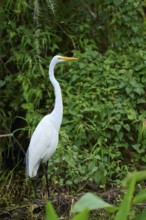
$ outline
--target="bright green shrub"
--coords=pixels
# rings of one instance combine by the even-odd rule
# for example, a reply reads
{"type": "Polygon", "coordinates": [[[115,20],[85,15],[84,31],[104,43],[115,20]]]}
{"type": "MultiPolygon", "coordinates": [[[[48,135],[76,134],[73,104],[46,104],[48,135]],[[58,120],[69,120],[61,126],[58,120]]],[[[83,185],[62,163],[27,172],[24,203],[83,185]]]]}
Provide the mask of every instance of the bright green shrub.
{"type": "Polygon", "coordinates": [[[89,180],[105,185],[108,178],[112,179],[121,178],[127,171],[130,163],[130,169],[134,169],[138,161],[140,168],[146,160],[145,153],[145,90],[146,86],[145,69],[146,55],[144,51],[145,47],[144,16],[145,3],[137,0],[119,1],[92,1],[88,2],[82,1],[66,1],[66,3],[55,1],[42,1],[8,1],[2,1],[0,8],[1,18],[0,26],[1,30],[1,75],[0,86],[2,91],[0,103],[1,123],[1,133],[14,132],[15,138],[3,142],[0,158],[6,158],[2,154],[11,148],[11,158],[20,159],[18,151],[23,147],[25,152],[30,137],[40,118],[52,110],[54,102],[54,92],[47,75],[49,62],[52,56],[58,53],[63,54],[73,54],[81,59],[75,63],[59,66],[56,70],[56,77],[61,84],[64,102],[64,117],[60,135],[59,149],[50,161],[50,174],[57,173],[52,178],[53,183],[66,184],[72,186],[81,182],[88,183],[89,180]]]}
{"type": "Polygon", "coordinates": [[[63,124],[61,129],[59,149],[56,154],[52,159],[52,165],[50,161],[50,167],[52,167],[56,159],[56,165],[53,170],[59,169],[63,179],[57,176],[58,181],[63,181],[72,186],[73,183],[78,183],[91,180],[100,183],[105,184],[107,178],[121,178],[127,172],[129,164],[134,170],[133,162],[140,163],[142,168],[142,162],[145,162],[146,158],[144,153],[146,149],[145,146],[145,135],[139,143],[138,139],[138,129],[142,126],[142,122],[145,118],[145,90],[146,86],[145,65],[146,54],[143,50],[136,51],[132,51],[127,54],[120,55],[109,51],[103,56],[96,51],[88,47],[83,55],[75,51],[75,56],[79,57],[79,61],[70,65],[67,71],[63,70],[58,76],[61,80],[62,89],[64,100],[64,115],[63,124]],[[65,77],[67,81],[67,85],[64,79],[65,77]]]}

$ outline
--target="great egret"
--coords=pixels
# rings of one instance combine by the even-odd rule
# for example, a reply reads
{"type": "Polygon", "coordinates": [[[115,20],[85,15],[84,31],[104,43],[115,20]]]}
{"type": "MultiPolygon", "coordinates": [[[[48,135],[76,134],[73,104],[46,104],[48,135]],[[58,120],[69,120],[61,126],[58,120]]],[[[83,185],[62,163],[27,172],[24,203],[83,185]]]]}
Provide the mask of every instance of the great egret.
{"type": "MultiPolygon", "coordinates": [[[[59,132],[62,121],[63,111],[63,107],[61,89],[59,84],[54,75],[54,69],[56,64],[62,62],[71,60],[75,60],[78,58],[70,57],[66,57],[55,55],[57,56],[54,56],[50,63],[49,70],[49,77],[52,84],[54,88],[55,94],[55,105],[53,111],[49,114],[43,117],[41,121],[40,121],[32,135],[28,149],[26,155],[26,170],[27,174],[29,177],[33,177],[37,176],[38,170],[41,162],[43,163],[47,162],[50,157],[52,156],[55,151],[57,147],[58,142],[59,132]]],[[[48,197],[50,196],[49,192],[48,179],[48,173],[47,175],[48,167],[48,163],[46,163],[45,175],[46,179],[47,189],[48,193],[48,197]]],[[[36,197],[36,186],[35,188],[35,199],[36,197]]],[[[37,187],[37,183],[36,181],[36,185],[37,187]]]]}

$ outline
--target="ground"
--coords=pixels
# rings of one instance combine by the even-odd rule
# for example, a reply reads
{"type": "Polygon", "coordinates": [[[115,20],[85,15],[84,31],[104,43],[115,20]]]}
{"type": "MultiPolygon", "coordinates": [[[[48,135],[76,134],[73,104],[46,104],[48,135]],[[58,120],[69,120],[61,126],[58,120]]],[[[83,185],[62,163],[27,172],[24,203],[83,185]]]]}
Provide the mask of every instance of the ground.
{"type": "MultiPolygon", "coordinates": [[[[0,219],[23,220],[27,220],[34,219],[41,220],[45,219],[45,208],[47,200],[48,200],[46,186],[45,182],[45,178],[41,177],[37,193],[37,198],[34,202],[34,198],[33,191],[34,193],[33,184],[33,179],[26,179],[24,172],[22,170],[16,173],[11,171],[7,177],[8,178],[1,179],[0,184],[0,219]]],[[[100,188],[94,183],[89,182],[86,188],[79,192],[74,190],[73,192],[64,186],[64,188],[58,186],[50,185],[51,196],[51,200],[52,204],[56,211],[60,219],[68,220],[72,218],[71,209],[73,205],[84,193],[88,191],[93,192],[107,202],[114,205],[118,204],[123,196],[124,190],[123,186],[117,187],[110,184],[105,188],[100,188]]],[[[98,219],[103,220],[110,220],[111,218],[104,210],[100,211],[98,210],[90,212],[90,220],[98,219]]],[[[134,208],[139,209],[146,207],[146,203],[144,203],[139,206],[134,208]]]]}
{"type": "MultiPolygon", "coordinates": [[[[1,181],[0,188],[0,199],[1,197],[0,204],[0,219],[22,220],[25,219],[38,219],[43,220],[45,215],[45,207],[47,199],[47,193],[46,189],[45,178],[41,178],[37,193],[38,198],[34,202],[33,187],[33,179],[26,179],[22,171],[16,174],[12,171],[5,179],[1,181]]],[[[69,189],[51,185],[50,187],[51,195],[51,201],[60,219],[69,219],[71,216],[71,207],[73,206],[74,202],[78,200],[80,196],[81,196],[86,192],[84,191],[80,192],[76,194],[76,192],[71,192],[69,189]]],[[[90,183],[88,186],[93,193],[93,191],[100,196],[106,201],[112,203],[118,198],[118,192],[116,188],[100,190],[94,184],[90,183]]],[[[92,216],[96,215],[94,212],[92,216]]]]}

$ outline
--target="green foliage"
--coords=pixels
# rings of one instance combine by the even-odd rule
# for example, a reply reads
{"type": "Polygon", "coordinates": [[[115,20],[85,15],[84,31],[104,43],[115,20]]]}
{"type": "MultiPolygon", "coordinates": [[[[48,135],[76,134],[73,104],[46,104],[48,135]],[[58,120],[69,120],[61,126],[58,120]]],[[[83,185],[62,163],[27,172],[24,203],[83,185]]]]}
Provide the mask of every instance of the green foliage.
{"type": "Polygon", "coordinates": [[[60,218],[58,218],[56,213],[51,203],[51,202],[48,201],[46,205],[46,216],[47,218],[45,219],[49,220],[49,219],[53,220],[57,220],[60,218]]]}
{"type": "Polygon", "coordinates": [[[5,156],[10,157],[9,150],[14,163],[24,157],[18,153],[23,146],[25,152],[28,145],[28,140],[37,124],[42,117],[52,111],[54,100],[54,91],[47,79],[48,66],[52,56],[58,53],[63,54],[73,54],[80,59],[75,63],[63,64],[57,67],[55,74],[60,83],[62,88],[64,107],[64,116],[60,134],[60,142],[57,152],[49,162],[53,184],[66,185],[72,189],[92,183],[103,186],[109,181],[113,183],[124,176],[127,171],[136,169],[139,163],[139,168],[143,168],[145,161],[146,142],[145,121],[146,115],[145,104],[146,83],[145,66],[146,55],[145,48],[145,11],[146,5],[144,1],[135,0],[121,1],[117,0],[79,1],[41,1],[37,0],[31,1],[6,0],[1,3],[0,7],[1,21],[0,25],[1,31],[0,39],[1,43],[1,52],[0,57],[1,67],[1,77],[0,81],[1,95],[0,105],[1,133],[9,133],[14,132],[14,137],[3,140],[0,154],[1,162],[5,156]]]}
{"type": "MultiPolygon", "coordinates": [[[[139,171],[141,172],[136,172],[128,174],[128,175],[124,180],[123,182],[127,189],[125,193],[124,197],[119,207],[114,206],[105,202],[99,197],[95,195],[92,193],[87,193],[82,196],[74,205],[72,209],[72,213],[75,213],[80,212],[80,214],[79,214],[72,219],[75,220],[81,220],[88,219],[89,211],[97,209],[105,209],[107,212],[112,213],[112,219],[117,220],[128,220],[129,218],[133,220],[145,220],[146,214],[145,210],[140,213],[141,212],[136,212],[134,207],[133,204],[137,204],[143,201],[143,202],[146,201],[146,193],[144,193],[145,190],[141,190],[134,198],[134,194],[135,188],[137,182],[142,181],[146,179],[146,171],[139,171]],[[142,197],[143,192],[144,194],[142,197]]],[[[50,203],[47,203],[47,210],[51,209],[50,212],[47,212],[47,219],[57,220],[56,219],[55,209],[52,215],[52,207],[50,203]]]]}
{"type": "MultiPolygon", "coordinates": [[[[128,219],[128,215],[129,217],[131,212],[132,198],[134,202],[135,200],[135,204],[140,202],[140,201],[136,199],[139,198],[139,194],[140,194],[141,194],[143,190],[139,192],[139,193],[134,199],[133,199],[135,187],[136,183],[138,182],[146,179],[146,171],[142,171],[140,172],[136,172],[128,175],[124,181],[124,183],[128,188],[123,199],[119,208],[119,210],[116,216],[115,220],[124,220],[128,219]]],[[[144,196],[143,199],[143,201],[146,201],[146,196],[144,196]]],[[[136,219],[137,218],[136,216],[136,212],[135,215],[136,219]]],[[[142,218],[143,220],[146,218],[142,218]]],[[[141,212],[140,216],[142,214],[141,212]]]]}
{"type": "MultiPolygon", "coordinates": [[[[75,51],[75,56],[80,58],[78,63],[69,65],[67,77],[65,71],[61,73],[61,78],[68,81],[67,87],[63,80],[61,82],[64,101],[64,116],[63,123],[60,134],[60,142],[58,151],[50,161],[50,168],[55,162],[55,166],[51,173],[54,175],[55,170],[59,170],[60,176],[55,177],[60,183],[70,185],[71,187],[75,184],[79,184],[83,181],[85,185],[89,180],[102,185],[106,184],[107,179],[122,178],[127,172],[128,168],[128,164],[137,163],[142,164],[145,160],[145,137],[143,134],[139,142],[139,130],[145,117],[145,90],[146,86],[145,69],[146,52],[142,51],[133,50],[126,54],[119,54],[108,51],[104,56],[93,50],[92,46],[87,48],[83,55],[75,51]],[[62,168],[60,171],[60,165],[62,168]]],[[[133,165],[130,170],[134,169],[133,165]]]]}
{"type": "Polygon", "coordinates": [[[75,216],[72,220],[88,220],[89,219],[88,215],[89,217],[89,210],[85,209],[85,210],[76,215],[75,216]]]}
{"type": "Polygon", "coordinates": [[[144,216],[145,211],[140,213],[136,213],[134,206],[132,208],[130,207],[134,204],[137,204],[146,201],[146,199],[145,190],[141,190],[134,198],[134,194],[136,183],[138,182],[146,179],[146,172],[144,171],[140,171],[142,172],[137,172],[130,174],[124,179],[123,183],[127,189],[125,193],[125,195],[119,207],[118,208],[111,205],[105,202],[100,198],[91,193],[87,193],[80,198],[79,201],[77,201],[73,207],[72,212],[81,212],[85,209],[92,210],[96,209],[103,208],[110,212],[114,212],[117,210],[118,210],[116,213],[114,218],[111,219],[120,220],[127,220],[129,215],[130,217],[133,212],[135,213],[132,219],[138,219],[138,216],[141,216],[141,219],[145,220],[145,214],[144,216]]]}
{"type": "Polygon", "coordinates": [[[115,208],[111,205],[102,200],[100,197],[93,195],[95,194],[90,193],[86,193],[86,194],[82,196],[79,200],[80,201],[77,201],[73,207],[72,212],[74,212],[74,213],[83,211],[84,209],[93,210],[98,209],[96,208],[101,209],[103,209],[104,208],[108,210],[115,210],[115,208]]]}
{"type": "MultiPolygon", "coordinates": [[[[51,220],[49,219],[54,220],[59,220],[59,217],[58,217],[56,212],[51,203],[51,202],[48,201],[46,205],[46,220],[51,220]]],[[[72,218],[72,220],[88,220],[88,218],[89,210],[86,210],[85,208],[85,210],[81,212],[72,218]]]]}
{"type": "Polygon", "coordinates": [[[109,25],[109,35],[112,39],[111,44],[112,45],[117,48],[123,50],[123,46],[125,50],[128,46],[139,47],[141,48],[144,43],[144,38],[142,34],[144,30],[143,20],[145,19],[144,14],[144,12],[142,6],[142,1],[138,0],[134,0],[122,1],[117,0],[113,1],[110,1],[111,8],[109,6],[109,10],[112,15],[111,21],[109,25]]]}
{"type": "Polygon", "coordinates": [[[146,189],[144,189],[140,191],[135,197],[133,201],[134,204],[142,202],[146,199],[146,189]]]}

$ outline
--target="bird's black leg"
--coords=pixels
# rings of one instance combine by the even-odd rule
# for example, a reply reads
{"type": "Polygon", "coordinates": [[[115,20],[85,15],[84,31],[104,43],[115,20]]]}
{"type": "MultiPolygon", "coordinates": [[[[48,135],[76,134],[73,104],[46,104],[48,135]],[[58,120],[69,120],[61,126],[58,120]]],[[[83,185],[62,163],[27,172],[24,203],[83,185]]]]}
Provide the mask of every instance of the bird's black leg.
{"type": "Polygon", "coordinates": [[[50,192],[49,187],[48,174],[48,160],[47,163],[45,165],[45,172],[46,184],[48,196],[49,201],[50,199],[50,192]]]}
{"type": "Polygon", "coordinates": [[[34,200],[36,203],[37,193],[38,182],[39,176],[39,170],[38,170],[34,183],[34,200]]]}

